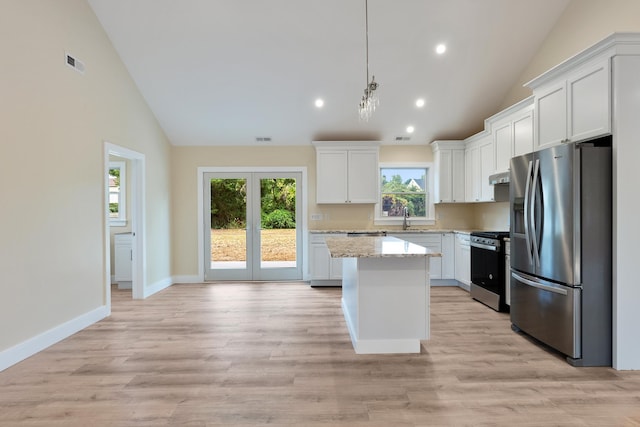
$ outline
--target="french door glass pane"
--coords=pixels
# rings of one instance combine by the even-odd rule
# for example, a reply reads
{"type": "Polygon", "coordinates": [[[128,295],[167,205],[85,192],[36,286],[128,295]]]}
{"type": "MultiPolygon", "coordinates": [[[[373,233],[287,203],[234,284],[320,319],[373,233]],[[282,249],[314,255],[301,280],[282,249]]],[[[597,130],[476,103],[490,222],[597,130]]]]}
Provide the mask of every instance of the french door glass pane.
{"type": "Polygon", "coordinates": [[[211,218],[211,243],[210,247],[211,253],[211,269],[247,269],[247,226],[247,179],[212,178],[210,182],[211,200],[210,214],[211,218]]]}
{"type": "Polygon", "coordinates": [[[297,264],[296,256],[297,252],[296,243],[297,239],[296,226],[296,180],[292,178],[260,178],[260,268],[295,268],[297,264]]]}

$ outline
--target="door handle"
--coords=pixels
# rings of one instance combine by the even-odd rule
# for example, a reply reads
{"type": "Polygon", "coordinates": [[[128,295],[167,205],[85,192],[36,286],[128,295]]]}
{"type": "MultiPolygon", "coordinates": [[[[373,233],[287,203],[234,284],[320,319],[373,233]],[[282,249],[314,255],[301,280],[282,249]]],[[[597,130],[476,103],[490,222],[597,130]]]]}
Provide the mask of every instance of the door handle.
{"type": "Polygon", "coordinates": [[[531,209],[530,213],[531,227],[533,236],[532,243],[532,249],[534,260],[534,265],[540,267],[540,261],[538,249],[538,231],[535,225],[536,213],[535,209],[536,192],[538,184],[539,172],[539,159],[536,159],[534,168],[533,177],[533,181],[531,191],[531,209]]]}
{"type": "Polygon", "coordinates": [[[530,218],[530,192],[532,177],[532,172],[533,162],[529,161],[528,167],[526,184],[525,188],[524,211],[524,217],[525,239],[529,264],[533,264],[533,260],[531,244],[530,229],[529,222],[530,218]]]}
{"type": "Polygon", "coordinates": [[[567,290],[563,289],[558,285],[539,279],[535,281],[528,279],[512,271],[512,277],[520,282],[533,287],[543,290],[567,296],[568,294],[567,290]]]}

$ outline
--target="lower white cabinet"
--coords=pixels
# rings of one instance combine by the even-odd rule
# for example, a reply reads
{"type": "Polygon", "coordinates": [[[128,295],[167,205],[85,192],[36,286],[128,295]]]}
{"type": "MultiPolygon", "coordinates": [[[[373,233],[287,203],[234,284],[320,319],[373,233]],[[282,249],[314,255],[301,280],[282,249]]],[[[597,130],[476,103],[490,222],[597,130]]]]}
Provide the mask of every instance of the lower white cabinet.
{"type": "Polygon", "coordinates": [[[120,233],[114,235],[114,262],[115,272],[114,279],[118,286],[119,289],[131,289],[132,285],[132,233],[120,233]]]}
{"type": "Polygon", "coordinates": [[[453,233],[427,232],[429,233],[402,233],[394,234],[393,236],[427,248],[442,254],[442,257],[430,257],[430,280],[450,279],[454,278],[455,265],[454,244],[453,233]]]}
{"type": "Polygon", "coordinates": [[[462,284],[462,287],[469,290],[471,280],[470,273],[471,268],[470,243],[470,235],[465,233],[456,233],[455,238],[455,280],[462,284]]]}
{"type": "MultiPolygon", "coordinates": [[[[442,254],[442,257],[430,257],[430,280],[454,280],[457,272],[455,248],[457,243],[453,232],[423,232],[421,233],[398,233],[389,235],[427,248],[442,254]]],[[[345,237],[345,233],[324,233],[312,232],[310,236],[310,260],[309,264],[310,270],[311,286],[342,286],[342,258],[331,258],[325,239],[329,237],[345,237]]]]}
{"type": "Polygon", "coordinates": [[[330,233],[322,234],[312,233],[310,236],[310,262],[311,286],[340,286],[342,278],[342,258],[331,258],[328,248],[325,241],[325,237],[342,237],[346,234],[330,233]]]}

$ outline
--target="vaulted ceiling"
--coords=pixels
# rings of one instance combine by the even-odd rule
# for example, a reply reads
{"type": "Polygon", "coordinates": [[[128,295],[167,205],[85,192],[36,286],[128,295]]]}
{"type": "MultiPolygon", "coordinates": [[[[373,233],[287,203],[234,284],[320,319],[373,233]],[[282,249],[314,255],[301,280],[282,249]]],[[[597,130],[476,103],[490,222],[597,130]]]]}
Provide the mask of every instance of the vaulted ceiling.
{"type": "Polygon", "coordinates": [[[485,118],[497,112],[509,89],[515,84],[570,0],[369,0],[369,69],[379,83],[378,96],[381,104],[367,123],[358,119],[357,106],[366,85],[365,0],[88,0],[146,101],[173,145],[287,145],[308,144],[313,140],[379,140],[385,143],[396,143],[396,137],[411,138],[402,143],[425,143],[435,139],[461,139],[480,129],[485,118]],[[436,44],[446,44],[445,54],[435,53],[436,44]],[[317,98],[325,100],[322,109],[313,105],[317,98]],[[421,97],[426,104],[420,109],[414,103],[421,97]],[[271,138],[270,142],[256,142],[256,138],[271,138]],[[414,133],[407,133],[407,126],[414,126],[414,133]]]}

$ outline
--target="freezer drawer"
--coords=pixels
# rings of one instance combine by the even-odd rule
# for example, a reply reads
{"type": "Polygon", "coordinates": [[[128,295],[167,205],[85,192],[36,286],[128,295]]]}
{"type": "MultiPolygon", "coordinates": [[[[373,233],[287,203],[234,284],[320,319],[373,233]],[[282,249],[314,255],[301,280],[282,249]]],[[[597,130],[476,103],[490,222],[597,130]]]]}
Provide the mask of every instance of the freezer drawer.
{"type": "Polygon", "coordinates": [[[568,287],[549,282],[512,270],[510,279],[511,293],[511,309],[510,314],[512,324],[528,334],[572,358],[581,358],[581,328],[580,324],[581,296],[581,289],[568,287]]]}

